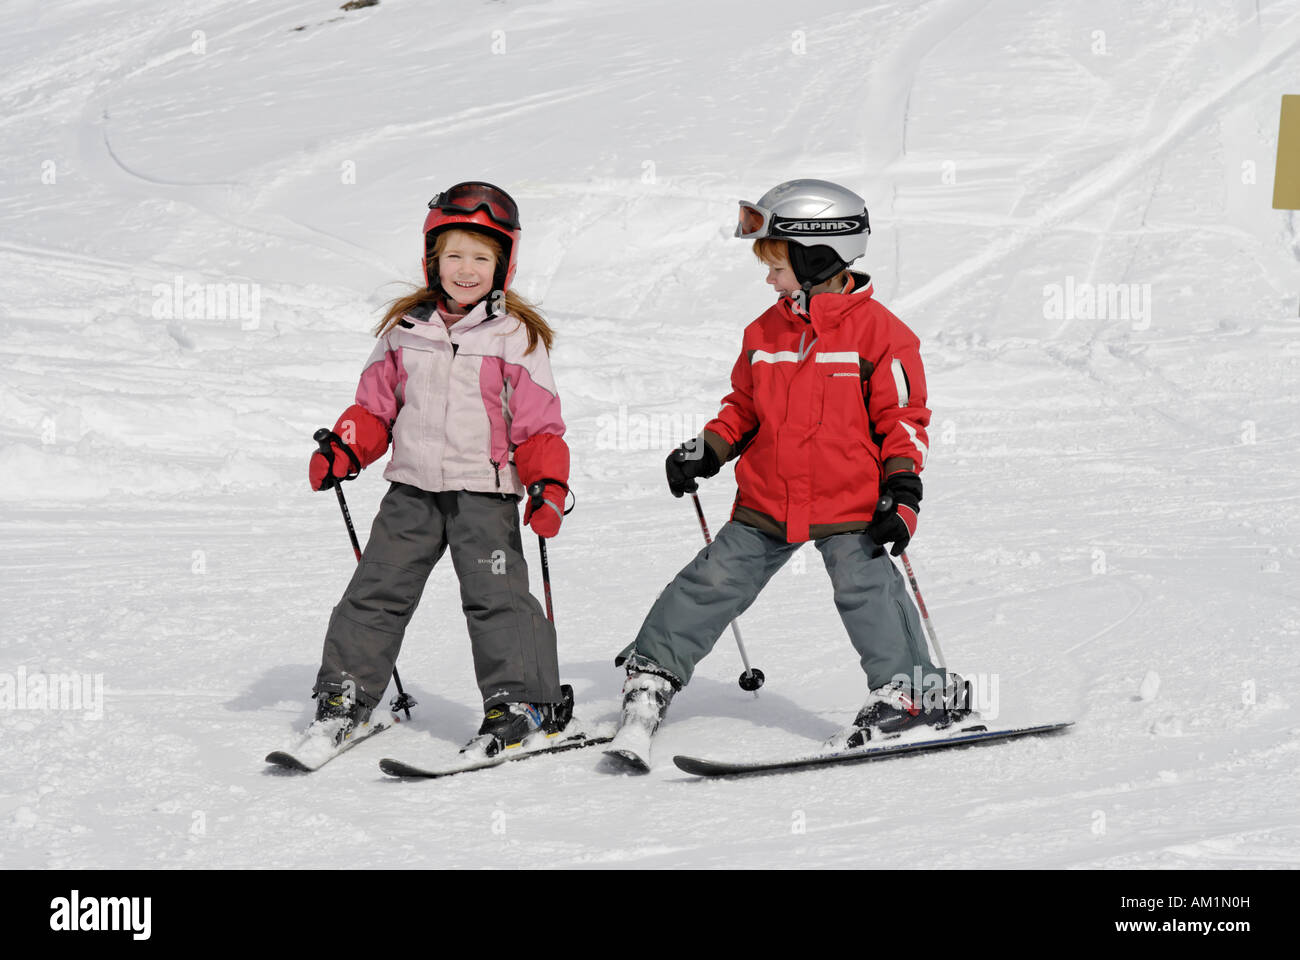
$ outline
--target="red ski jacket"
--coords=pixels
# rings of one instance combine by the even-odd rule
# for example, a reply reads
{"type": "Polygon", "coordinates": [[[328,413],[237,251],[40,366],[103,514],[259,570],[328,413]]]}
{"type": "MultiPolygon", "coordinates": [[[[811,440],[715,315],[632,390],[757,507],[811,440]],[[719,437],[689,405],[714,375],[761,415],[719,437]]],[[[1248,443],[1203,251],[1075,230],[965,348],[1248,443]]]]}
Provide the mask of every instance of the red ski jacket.
{"type": "Polygon", "coordinates": [[[809,315],[798,313],[784,296],[745,329],[742,349],[731,375],[732,390],[717,417],[706,425],[702,436],[723,463],[739,455],[735,473],[738,487],[732,518],[796,543],[844,532],[864,530],[873,515],[883,477],[900,470],[922,471],[928,452],[926,386],[917,336],[874,298],[869,276],[851,273],[851,282],[842,293],[819,293],[811,298],[809,315]]]}

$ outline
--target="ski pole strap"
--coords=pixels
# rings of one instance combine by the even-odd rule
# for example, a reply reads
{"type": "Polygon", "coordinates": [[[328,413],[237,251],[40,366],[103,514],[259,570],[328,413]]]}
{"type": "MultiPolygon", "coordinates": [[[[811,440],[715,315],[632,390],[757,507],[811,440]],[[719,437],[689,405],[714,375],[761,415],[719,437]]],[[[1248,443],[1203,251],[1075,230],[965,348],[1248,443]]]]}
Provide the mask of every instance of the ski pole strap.
{"type": "MultiPolygon", "coordinates": [[[[390,712],[395,713],[400,710],[404,712],[408,721],[410,718],[410,708],[418,703],[411,694],[401,690],[400,681],[397,684],[400,692],[398,696],[393,697],[390,703],[390,712]]],[[[397,672],[394,668],[394,678],[397,679],[397,672]]]]}
{"type": "Polygon", "coordinates": [[[540,509],[544,504],[552,509],[562,517],[567,516],[576,506],[576,497],[569,486],[564,482],[551,478],[542,478],[528,486],[527,490],[533,510],[540,509]],[[545,490],[548,485],[556,485],[564,489],[567,495],[573,497],[573,505],[563,510],[545,499],[545,490]]]}
{"type": "Polygon", "coordinates": [[[346,453],[350,461],[349,473],[341,479],[347,480],[354,479],[359,476],[362,468],[358,458],[352,448],[347,444],[333,431],[326,428],[319,428],[313,436],[328,464],[328,469],[325,486],[333,486],[341,480],[333,475],[334,449],[335,445],[346,453]]]}

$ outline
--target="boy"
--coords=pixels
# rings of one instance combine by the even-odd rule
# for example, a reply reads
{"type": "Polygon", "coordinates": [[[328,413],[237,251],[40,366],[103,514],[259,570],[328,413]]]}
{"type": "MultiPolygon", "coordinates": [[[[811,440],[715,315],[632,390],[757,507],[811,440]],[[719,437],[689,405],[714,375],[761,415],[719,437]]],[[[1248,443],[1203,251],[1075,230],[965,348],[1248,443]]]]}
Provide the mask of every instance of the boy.
{"type": "Polygon", "coordinates": [[[673,496],[697,492],[697,479],[715,476],[725,462],[736,458],[737,495],[731,519],[659,596],[633,642],[615,660],[627,666],[622,723],[609,752],[637,769],[648,769],[650,741],[673,695],[682,688],[731,620],[743,613],[772,576],[803,543],[812,539],[825,560],[841,619],[860,658],[870,693],[852,726],[826,742],[829,749],[851,748],[919,726],[944,727],[969,713],[966,683],[931,662],[914,607],[884,545],[899,555],[916,531],[928,441],[925,379],[916,336],[874,298],[870,277],[847,269],[864,254],[870,229],[864,200],[841,185],[802,178],[780,184],[754,204],[741,203],[736,236],[751,240],[780,299],[745,329],[742,350],[732,372],[732,391],[701,435],[670,453],[665,469],[673,496]]]}

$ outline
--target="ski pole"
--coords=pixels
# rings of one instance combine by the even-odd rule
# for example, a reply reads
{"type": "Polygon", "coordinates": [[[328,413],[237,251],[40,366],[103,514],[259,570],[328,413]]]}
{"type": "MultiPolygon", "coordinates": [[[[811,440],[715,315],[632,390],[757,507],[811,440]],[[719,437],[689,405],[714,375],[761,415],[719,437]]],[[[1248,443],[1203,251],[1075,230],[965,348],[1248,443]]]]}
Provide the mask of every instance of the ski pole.
{"type": "MultiPolygon", "coordinates": [[[[554,623],[548,558],[545,540],[539,533],[538,539],[545,599],[548,620],[554,623]]],[[[528,489],[533,510],[540,509],[544,500],[544,493],[545,485],[540,482],[531,485],[528,489]]]]}
{"type": "MultiPolygon", "coordinates": [[[[902,562],[921,615],[923,624],[933,647],[937,661],[937,666],[945,668],[945,661],[939,645],[936,632],[922,596],[913,570],[905,550],[900,552],[902,562]]],[[[894,502],[892,496],[885,495],[880,498],[877,507],[877,512],[888,511],[893,508],[894,502]]]]}
{"type": "MultiPolygon", "coordinates": [[[[762,671],[751,667],[741,637],[737,622],[732,620],[730,626],[736,641],[745,670],[739,678],[739,686],[744,690],[753,692],[757,699],[757,691],[765,683],[765,676],[762,671]]],[[[691,494],[704,537],[707,545],[712,545],[712,540],[697,492],[691,494]]]]}
{"type": "MultiPolygon", "coordinates": [[[[546,486],[550,484],[558,485],[566,491],[566,495],[572,494],[566,483],[548,478],[534,482],[526,488],[530,499],[530,504],[533,511],[541,509],[546,502],[544,497],[546,486]]],[[[554,622],[548,558],[545,539],[542,535],[538,533],[538,538],[548,619],[554,622]]],[[[568,515],[575,508],[571,506],[567,509],[555,508],[560,514],[561,518],[568,515]]]]}
{"type": "MultiPolygon", "coordinates": [[[[348,453],[359,473],[360,468],[354,455],[334,432],[322,427],[313,435],[328,464],[326,477],[335,490],[352,546],[358,563],[362,560],[362,553],[352,520],[341,487],[341,482],[332,473],[333,455],[331,443],[338,442],[348,453]]],[[[399,694],[390,704],[390,711],[403,710],[408,720],[410,719],[410,707],[416,705],[417,701],[403,689],[397,669],[394,664],[393,678],[399,694]]]]}

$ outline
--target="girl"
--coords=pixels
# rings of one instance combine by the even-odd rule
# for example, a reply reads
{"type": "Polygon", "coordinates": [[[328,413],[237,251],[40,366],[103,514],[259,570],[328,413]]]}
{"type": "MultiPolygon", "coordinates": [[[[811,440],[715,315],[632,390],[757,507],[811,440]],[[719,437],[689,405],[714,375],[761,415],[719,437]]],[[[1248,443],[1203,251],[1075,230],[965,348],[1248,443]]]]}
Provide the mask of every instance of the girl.
{"type": "Polygon", "coordinates": [[[864,199],[839,185],[819,180],[795,180],[776,186],[756,204],[742,204],[736,236],[754,240],[755,254],[764,262],[778,301],[747,327],[723,408],[698,437],[669,454],[666,467],[669,490],[679,498],[735,457],[738,490],[731,520],[660,595],[633,641],[615,660],[627,666],[622,725],[609,752],[638,770],[648,769],[650,741],[673,695],[683,687],[729,623],[746,609],[773,575],[803,543],[812,540],[824,558],[841,619],[858,654],[871,693],[852,725],[826,744],[831,749],[852,748],[915,726],[943,727],[967,714],[966,682],[930,661],[919,620],[884,546],[900,554],[916,529],[930,418],[918,338],[874,298],[870,278],[847,268],[865,253],[869,227],[864,199]]]}
{"type": "Polygon", "coordinates": [[[536,509],[530,496],[523,518],[541,537],[555,536],[562,520],[570,466],[560,406],[548,356],[554,333],[536,309],[509,289],[516,270],[520,227],[516,205],[505,191],[484,182],[457,183],[431,200],[424,228],[425,288],[394,301],[374,332],[379,339],[362,374],[355,401],[335,424],[332,460],[317,450],[308,467],[312,489],[322,490],[351,477],[394,447],[384,478],[391,480],[360,562],[329,622],[314,693],[319,703],[310,733],[341,743],[369,717],[389,682],[404,634],[432,568],[449,547],[459,583],[485,715],[477,736],[461,751],[491,756],[532,736],[558,733],[572,714],[572,690],[559,684],[555,630],[530,592],[516,503],[527,488],[542,483],[545,493],[536,509]]]}

